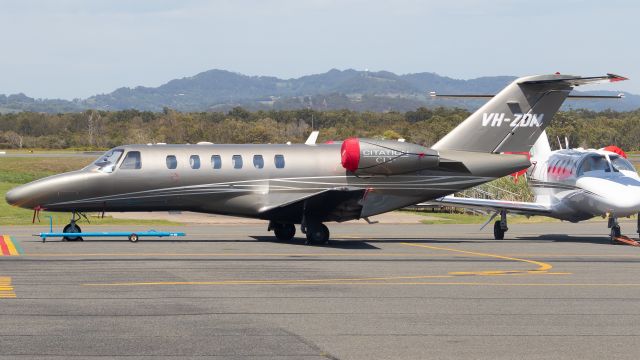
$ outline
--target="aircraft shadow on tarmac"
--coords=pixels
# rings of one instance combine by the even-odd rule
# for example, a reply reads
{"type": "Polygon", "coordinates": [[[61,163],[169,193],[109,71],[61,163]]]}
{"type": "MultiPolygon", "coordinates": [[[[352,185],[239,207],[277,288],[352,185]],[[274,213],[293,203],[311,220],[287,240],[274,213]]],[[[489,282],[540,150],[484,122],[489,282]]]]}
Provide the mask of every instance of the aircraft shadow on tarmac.
{"type": "MultiPolygon", "coordinates": [[[[274,236],[250,236],[254,241],[263,242],[270,242],[276,244],[283,244],[301,246],[314,246],[339,249],[362,250],[369,250],[374,249],[378,250],[379,248],[368,243],[378,240],[333,240],[328,244],[317,244],[307,245],[304,238],[295,238],[288,242],[278,241],[274,236]]],[[[153,239],[149,239],[145,238],[139,240],[139,243],[229,243],[251,243],[251,240],[243,239],[153,239]]],[[[64,241],[64,242],[79,243],[89,242],[90,243],[118,243],[116,242],[128,243],[128,239],[116,238],[111,238],[101,239],[91,238],[80,241],[64,241]]],[[[406,241],[417,242],[412,239],[384,239],[390,242],[394,241],[397,242],[406,241]]],[[[57,239],[55,240],[49,240],[46,242],[63,242],[62,240],[57,239]]],[[[41,240],[34,240],[31,242],[40,242],[41,240]]]]}
{"type": "MultiPolygon", "coordinates": [[[[506,240],[509,241],[537,241],[560,242],[590,243],[593,244],[602,244],[611,245],[611,241],[609,237],[599,236],[573,236],[565,234],[544,234],[546,235],[530,236],[520,236],[514,239],[506,240]]],[[[501,241],[506,241],[504,240],[498,240],[501,241]]]]}
{"type": "MultiPolygon", "coordinates": [[[[330,248],[343,249],[358,250],[362,250],[379,249],[377,246],[371,245],[369,240],[333,240],[326,244],[314,244],[311,246],[320,246],[330,248]]],[[[251,236],[251,238],[261,242],[284,243],[290,245],[310,246],[305,244],[305,238],[294,238],[293,240],[285,242],[279,241],[273,236],[251,236]]]]}
{"type": "MultiPolygon", "coordinates": [[[[329,244],[317,244],[307,245],[304,238],[295,238],[291,241],[283,242],[278,240],[272,236],[261,236],[253,235],[249,237],[255,241],[279,244],[283,244],[299,246],[314,246],[339,249],[360,250],[380,250],[375,244],[387,244],[404,242],[421,244],[431,244],[435,245],[442,244],[487,243],[520,243],[528,241],[531,242],[558,242],[599,244],[610,245],[611,243],[608,237],[600,236],[573,236],[565,234],[547,234],[535,236],[522,236],[501,240],[496,240],[485,237],[468,237],[463,239],[449,238],[428,238],[424,237],[410,238],[398,238],[344,239],[339,239],[331,240],[329,244]]],[[[138,242],[143,243],[249,243],[253,241],[245,239],[149,239],[145,238],[138,242]]],[[[116,238],[104,239],[98,239],[92,238],[84,240],[87,242],[101,242],[105,243],[128,242],[128,240],[116,238]]],[[[62,240],[50,240],[47,242],[59,242],[62,240]]],[[[40,240],[34,240],[34,242],[40,242],[40,240]]]]}

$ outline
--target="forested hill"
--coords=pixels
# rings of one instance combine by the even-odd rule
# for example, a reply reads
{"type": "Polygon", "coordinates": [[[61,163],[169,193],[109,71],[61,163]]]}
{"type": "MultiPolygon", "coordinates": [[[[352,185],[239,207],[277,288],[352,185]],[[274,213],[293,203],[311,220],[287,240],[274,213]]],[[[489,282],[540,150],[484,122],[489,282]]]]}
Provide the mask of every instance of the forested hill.
{"type": "MultiPolygon", "coordinates": [[[[134,109],[145,111],[160,111],[166,107],[180,111],[227,111],[238,105],[251,110],[279,110],[311,108],[317,110],[348,109],[358,111],[410,111],[420,107],[459,107],[469,109],[477,108],[481,103],[476,100],[434,100],[429,98],[428,92],[488,94],[496,93],[515,78],[511,76],[484,77],[468,80],[459,80],[427,72],[401,75],[384,71],[376,72],[334,69],[325,73],[305,76],[294,79],[282,79],[266,76],[248,76],[223,70],[211,70],[189,77],[170,81],[158,87],[120,88],[108,94],[95,95],[89,98],[70,101],[55,99],[33,99],[23,94],[11,95],[0,95],[0,113],[23,111],[46,112],[50,113],[82,111],[88,109],[113,110],[134,109]]],[[[623,100],[583,101],[568,101],[564,108],[598,110],[611,109],[619,111],[640,109],[640,95],[626,94],[623,100]]],[[[618,92],[599,91],[592,93],[612,95],[618,92]]]]}

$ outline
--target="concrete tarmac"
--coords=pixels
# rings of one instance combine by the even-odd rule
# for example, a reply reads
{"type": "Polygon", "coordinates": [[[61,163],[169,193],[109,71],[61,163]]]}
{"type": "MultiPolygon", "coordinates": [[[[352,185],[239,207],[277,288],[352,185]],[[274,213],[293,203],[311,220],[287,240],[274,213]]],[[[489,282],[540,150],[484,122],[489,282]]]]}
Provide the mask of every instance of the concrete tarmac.
{"type": "MultiPolygon", "coordinates": [[[[3,227],[0,232],[11,236],[20,256],[0,256],[0,322],[0,358],[49,359],[116,357],[138,358],[311,359],[636,359],[640,354],[640,248],[609,245],[605,221],[581,223],[513,224],[504,241],[493,240],[490,230],[478,231],[478,225],[393,225],[329,224],[334,241],[328,246],[306,246],[300,234],[294,241],[279,244],[266,231],[266,224],[162,226],[160,230],[187,232],[187,238],[142,239],[132,244],[124,238],[108,239],[89,238],[83,242],[42,241],[30,234],[48,230],[45,226],[3,227]]],[[[138,227],[101,227],[85,225],[83,231],[148,230],[138,227]]],[[[635,236],[636,222],[622,222],[623,232],[635,236]]]]}

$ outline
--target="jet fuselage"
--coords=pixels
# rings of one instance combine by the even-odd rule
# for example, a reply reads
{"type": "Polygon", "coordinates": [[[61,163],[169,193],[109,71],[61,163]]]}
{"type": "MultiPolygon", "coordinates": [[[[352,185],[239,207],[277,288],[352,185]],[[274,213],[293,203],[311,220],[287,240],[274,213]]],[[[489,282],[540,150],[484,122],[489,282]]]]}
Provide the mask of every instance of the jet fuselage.
{"type": "Polygon", "coordinates": [[[366,217],[438,197],[492,180],[528,166],[530,161],[524,156],[467,152],[444,150],[439,152],[440,164],[435,168],[384,175],[359,174],[344,169],[341,160],[341,143],[333,144],[307,145],[130,145],[114,148],[84,169],[45,178],[13,189],[7,195],[8,202],[22,207],[44,209],[52,211],[157,211],[178,210],[261,218],[299,224],[304,211],[285,211],[288,206],[304,206],[305,201],[325,192],[327,198],[311,205],[324,221],[342,221],[366,217]]]}

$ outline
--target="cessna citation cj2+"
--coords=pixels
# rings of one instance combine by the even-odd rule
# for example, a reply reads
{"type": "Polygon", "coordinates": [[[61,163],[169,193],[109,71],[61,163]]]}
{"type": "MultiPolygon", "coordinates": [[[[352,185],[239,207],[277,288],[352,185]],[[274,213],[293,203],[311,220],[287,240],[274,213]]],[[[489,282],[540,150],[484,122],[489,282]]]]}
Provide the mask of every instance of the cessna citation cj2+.
{"type": "MultiPolygon", "coordinates": [[[[608,216],[608,225],[612,242],[621,237],[621,231],[617,218],[624,217],[640,213],[640,179],[633,165],[625,158],[626,154],[617,148],[591,149],[564,149],[551,151],[546,133],[544,131],[532,149],[531,167],[527,172],[529,184],[535,195],[535,202],[519,202],[487,199],[465,198],[450,196],[443,197],[438,201],[444,204],[462,207],[492,209],[496,211],[487,224],[500,213],[501,219],[494,223],[494,239],[501,240],[508,229],[506,214],[510,212],[528,215],[542,215],[572,222],[578,222],[598,216],[608,216]]],[[[637,230],[640,234],[640,215],[637,230]]]]}
{"type": "Polygon", "coordinates": [[[302,144],[298,145],[127,145],[114,148],[84,169],[42,179],[12,189],[6,196],[8,202],[21,207],[73,213],[71,223],[65,227],[64,232],[81,232],[75,221],[77,213],[93,211],[160,211],[175,210],[222,214],[269,220],[268,230],[273,230],[278,240],[292,240],[298,223],[308,242],[327,243],[330,230],[322,223],[365,218],[436,198],[478,185],[529,167],[528,156],[504,153],[528,151],[575,86],[596,82],[626,79],[612,74],[596,77],[584,77],[555,74],[518,78],[430,148],[403,142],[358,138],[350,138],[340,143],[313,145],[302,144]]]}

